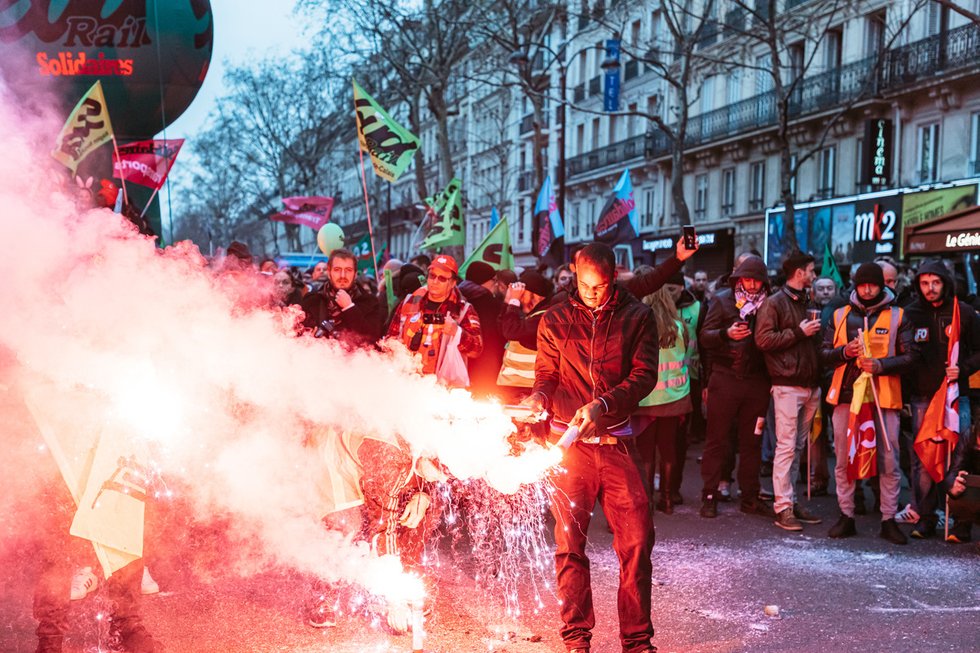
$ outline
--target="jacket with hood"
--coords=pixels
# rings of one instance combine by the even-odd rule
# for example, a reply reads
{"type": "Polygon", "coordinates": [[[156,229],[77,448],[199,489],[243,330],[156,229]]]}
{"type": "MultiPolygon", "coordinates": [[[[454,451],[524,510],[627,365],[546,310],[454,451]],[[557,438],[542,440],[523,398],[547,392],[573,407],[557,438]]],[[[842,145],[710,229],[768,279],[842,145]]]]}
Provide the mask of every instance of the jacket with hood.
{"type": "MultiPolygon", "coordinates": [[[[768,274],[764,263],[760,258],[753,256],[745,259],[733,272],[729,280],[730,287],[715,294],[708,308],[699,337],[699,344],[702,356],[708,359],[708,366],[712,374],[719,371],[726,372],[740,378],[763,378],[768,383],[768,377],[763,357],[752,336],[737,341],[729,338],[727,331],[735,322],[740,320],[740,313],[736,303],[734,288],[740,278],[749,278],[762,281],[764,290],[768,285],[768,274]]],[[[754,333],[756,316],[752,315],[747,320],[754,333]]]]}
{"type": "Polygon", "coordinates": [[[305,315],[303,325],[353,346],[371,346],[378,340],[382,333],[383,317],[381,306],[376,296],[365,291],[354,283],[348,292],[353,303],[346,311],[340,309],[336,301],[336,291],[328,280],[318,292],[309,293],[302,299],[301,306],[305,315]]]}
{"type": "Polygon", "coordinates": [[[766,365],[773,385],[813,388],[818,386],[820,381],[820,370],[818,336],[807,336],[798,325],[806,318],[808,299],[805,289],[798,291],[784,286],[769,297],[759,310],[754,335],[756,344],[763,353],[766,365]]]}
{"type": "Polygon", "coordinates": [[[647,396],[657,384],[659,359],[659,345],[654,315],[650,309],[620,287],[613,286],[612,295],[603,306],[594,311],[587,307],[574,291],[567,300],[554,305],[544,314],[539,326],[533,391],[545,394],[558,426],[565,425],[571,420],[578,409],[596,399],[601,399],[609,409],[598,420],[599,435],[625,426],[641,399],[647,396]]]}
{"type": "MultiPolygon", "coordinates": [[[[851,399],[854,382],[860,374],[856,359],[846,358],[844,354],[844,346],[834,346],[835,338],[835,320],[831,319],[823,333],[821,348],[821,360],[829,369],[834,370],[842,365],[846,365],[839,391],[839,397],[836,405],[847,405],[851,399]]],[[[874,324],[882,312],[890,308],[900,310],[895,304],[895,295],[889,288],[883,287],[878,299],[872,304],[866,305],[859,300],[856,290],[852,291],[849,302],[851,310],[847,313],[845,328],[845,341],[853,340],[858,334],[858,329],[864,329],[866,315],[870,324],[874,324]]],[[[898,328],[895,343],[895,355],[878,359],[883,367],[878,375],[885,376],[900,375],[914,364],[917,358],[917,351],[913,344],[913,334],[908,315],[903,315],[898,328]]]]}
{"type": "Polygon", "coordinates": [[[915,300],[907,307],[906,312],[912,327],[913,340],[920,352],[922,364],[909,371],[905,378],[911,396],[931,398],[938,389],[945,375],[948,340],[947,329],[952,322],[953,301],[959,301],[960,315],[959,383],[961,396],[969,393],[968,377],[980,368],[980,318],[970,304],[955,299],[953,278],[943,263],[937,260],[930,260],[921,264],[915,278],[915,300]],[[934,306],[923,297],[919,285],[920,277],[924,274],[938,275],[943,281],[943,289],[940,306],[934,306]]]}

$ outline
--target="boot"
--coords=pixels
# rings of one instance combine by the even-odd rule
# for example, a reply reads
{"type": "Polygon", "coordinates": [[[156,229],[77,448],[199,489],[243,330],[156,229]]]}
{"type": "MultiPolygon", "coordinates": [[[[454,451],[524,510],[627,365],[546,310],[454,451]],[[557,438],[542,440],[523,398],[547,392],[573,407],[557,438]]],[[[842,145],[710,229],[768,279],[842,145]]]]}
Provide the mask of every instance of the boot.
{"type": "Polygon", "coordinates": [[[911,532],[911,537],[918,539],[928,539],[933,537],[936,535],[937,525],[937,519],[935,515],[922,516],[911,532]]]}
{"type": "Polygon", "coordinates": [[[900,529],[894,519],[889,519],[881,521],[881,528],[879,536],[883,539],[897,545],[903,545],[907,544],[907,538],[905,535],[900,529]]]}
{"type": "Polygon", "coordinates": [[[857,534],[854,518],[843,514],[841,514],[838,520],[831,528],[828,533],[829,538],[839,539],[853,536],[857,534]]]}
{"type": "Polygon", "coordinates": [[[699,513],[702,518],[716,518],[718,512],[717,499],[714,494],[708,494],[704,496],[702,505],[699,513]]]}
{"type": "Polygon", "coordinates": [[[674,510],[673,499],[671,491],[673,484],[673,463],[665,463],[661,467],[660,497],[656,505],[657,510],[667,515],[673,514],[674,510]]]}

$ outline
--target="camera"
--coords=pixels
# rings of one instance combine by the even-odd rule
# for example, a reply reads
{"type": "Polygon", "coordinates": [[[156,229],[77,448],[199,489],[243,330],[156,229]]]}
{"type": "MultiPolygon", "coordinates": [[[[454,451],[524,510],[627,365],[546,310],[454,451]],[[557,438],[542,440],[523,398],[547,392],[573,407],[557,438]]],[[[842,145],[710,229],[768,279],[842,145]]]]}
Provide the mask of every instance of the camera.
{"type": "Polygon", "coordinates": [[[445,324],[445,315],[441,313],[431,313],[429,314],[423,314],[422,319],[423,324],[445,324]]]}
{"type": "Polygon", "coordinates": [[[332,337],[336,329],[336,324],[334,320],[331,320],[323,320],[316,328],[314,332],[314,337],[317,338],[332,337]]]}

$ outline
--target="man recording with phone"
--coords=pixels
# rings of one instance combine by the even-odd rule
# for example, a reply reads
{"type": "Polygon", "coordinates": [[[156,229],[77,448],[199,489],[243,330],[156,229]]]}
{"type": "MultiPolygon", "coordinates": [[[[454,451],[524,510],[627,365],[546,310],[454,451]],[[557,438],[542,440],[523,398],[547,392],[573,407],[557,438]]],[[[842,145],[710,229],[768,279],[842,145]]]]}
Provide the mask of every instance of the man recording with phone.
{"type": "Polygon", "coordinates": [[[356,259],[353,253],[345,249],[337,249],[332,252],[327,263],[327,273],[321,290],[306,295],[301,304],[305,317],[303,326],[312,330],[315,337],[338,339],[352,346],[364,346],[373,344],[381,335],[382,317],[380,304],[376,296],[362,290],[355,282],[357,274],[356,259]]]}

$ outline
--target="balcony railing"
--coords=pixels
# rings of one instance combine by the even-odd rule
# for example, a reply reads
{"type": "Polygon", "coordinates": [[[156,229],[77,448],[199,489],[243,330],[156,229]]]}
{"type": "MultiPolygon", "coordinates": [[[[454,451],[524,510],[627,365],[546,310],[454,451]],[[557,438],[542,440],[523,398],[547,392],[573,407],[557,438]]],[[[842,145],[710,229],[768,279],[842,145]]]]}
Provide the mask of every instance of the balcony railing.
{"type": "Polygon", "coordinates": [[[524,116],[521,121],[520,126],[520,134],[523,135],[533,131],[534,119],[534,115],[535,114],[531,113],[524,116]]]}
{"type": "Polygon", "coordinates": [[[601,76],[597,75],[589,80],[589,84],[588,89],[590,96],[601,95],[602,93],[602,89],[601,76]]]}
{"type": "Polygon", "coordinates": [[[582,102],[585,98],[585,87],[584,83],[578,85],[574,87],[573,92],[573,102],[582,102]]]}
{"type": "Polygon", "coordinates": [[[518,176],[518,191],[521,192],[532,190],[533,184],[533,179],[534,175],[533,171],[521,171],[518,176]]]}
{"type": "Polygon", "coordinates": [[[644,147],[645,135],[639,135],[568,159],[567,164],[568,175],[573,175],[587,172],[607,166],[620,165],[628,161],[642,157],[644,153],[644,147]]]}
{"type": "Polygon", "coordinates": [[[639,62],[636,60],[630,60],[625,63],[624,69],[624,81],[628,81],[639,76],[639,62]]]}

